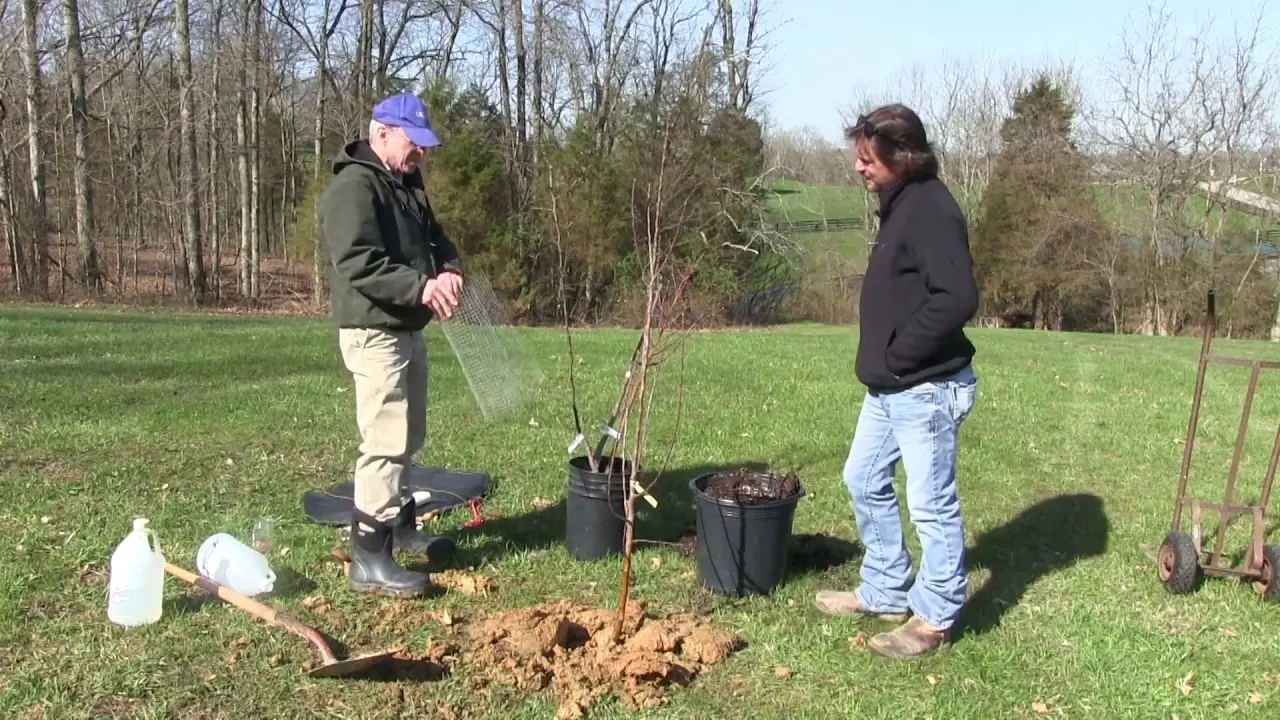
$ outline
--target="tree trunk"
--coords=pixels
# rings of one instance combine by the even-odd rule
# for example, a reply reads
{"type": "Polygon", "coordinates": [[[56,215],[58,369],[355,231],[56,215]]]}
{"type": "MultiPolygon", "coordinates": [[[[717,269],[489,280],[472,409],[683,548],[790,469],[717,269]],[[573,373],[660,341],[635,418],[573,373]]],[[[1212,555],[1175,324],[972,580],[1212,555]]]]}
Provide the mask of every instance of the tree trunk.
{"type": "Polygon", "coordinates": [[[95,238],[92,189],[89,177],[89,138],[85,81],[85,60],[82,52],[78,0],[62,0],[62,16],[70,85],[71,116],[74,136],[74,151],[73,174],[76,242],[80,252],[79,281],[84,288],[95,294],[101,289],[101,275],[95,238]]]}
{"type": "Polygon", "coordinates": [[[32,289],[39,298],[46,298],[48,291],[48,214],[46,192],[44,145],[40,130],[43,109],[41,87],[42,80],[37,55],[37,15],[39,11],[39,0],[21,0],[20,5],[23,24],[23,62],[26,86],[27,132],[31,196],[32,200],[32,247],[34,258],[34,280],[32,289]]]}
{"type": "Polygon", "coordinates": [[[722,27],[722,50],[725,63],[727,77],[728,103],[731,108],[738,108],[740,90],[739,63],[735,53],[735,33],[733,9],[733,0],[720,0],[720,11],[722,27]]]}
{"type": "MultiPolygon", "coordinates": [[[[0,221],[3,225],[6,255],[12,266],[16,294],[22,295],[27,286],[26,270],[23,256],[18,239],[19,235],[16,225],[16,215],[9,183],[9,166],[7,154],[0,150],[0,221]]],[[[0,111],[0,119],[4,116],[0,111]]]]}
{"type": "MultiPolygon", "coordinates": [[[[449,18],[451,29],[446,39],[444,47],[441,53],[441,62],[437,69],[436,80],[437,85],[447,78],[457,38],[460,32],[462,19],[465,3],[458,2],[455,6],[454,15],[449,18]]],[[[543,0],[537,0],[539,4],[543,0]]]]}
{"type": "Polygon", "coordinates": [[[523,0],[510,0],[512,13],[512,28],[516,69],[516,120],[515,155],[520,171],[520,177],[524,177],[528,134],[527,129],[527,81],[523,0]]]}
{"type": "Polygon", "coordinates": [[[220,300],[222,296],[221,269],[221,257],[222,253],[221,240],[221,214],[219,204],[220,197],[218,179],[221,171],[219,147],[220,125],[218,116],[222,51],[220,34],[223,8],[223,4],[219,0],[214,7],[212,25],[212,44],[214,56],[212,74],[212,94],[209,112],[208,141],[209,145],[209,211],[211,254],[211,284],[214,297],[220,300]]]}
{"type": "Polygon", "coordinates": [[[262,207],[260,135],[261,121],[261,74],[262,0],[251,0],[252,18],[252,35],[250,41],[250,80],[248,121],[249,125],[250,215],[251,258],[250,263],[250,296],[256,299],[260,296],[261,245],[262,237],[261,225],[262,207]]]}
{"type": "MultiPolygon", "coordinates": [[[[331,2],[325,1],[320,31],[317,35],[319,44],[317,56],[317,85],[314,112],[314,126],[313,153],[314,157],[312,191],[313,195],[320,193],[320,179],[325,166],[324,157],[324,144],[326,97],[327,86],[326,75],[328,66],[329,44],[328,26],[330,21],[331,2]]],[[[319,197],[313,197],[313,230],[312,235],[314,239],[312,276],[312,302],[318,307],[323,303],[325,295],[324,249],[320,233],[320,218],[319,197]]]]}
{"type": "Polygon", "coordinates": [[[355,74],[357,85],[356,100],[358,107],[369,106],[372,95],[373,75],[373,46],[374,4],[373,0],[361,0],[361,23],[357,46],[356,70],[355,74]]]}
{"type": "MultiPolygon", "coordinates": [[[[145,240],[141,183],[144,176],[142,157],[143,149],[142,113],[137,103],[128,103],[128,121],[132,129],[129,154],[132,179],[131,200],[135,212],[130,213],[131,267],[126,271],[122,266],[120,285],[123,293],[125,272],[130,272],[134,280],[133,293],[139,293],[139,255],[145,240]]],[[[134,71],[132,92],[141,97],[145,85],[146,63],[143,51],[146,28],[145,18],[140,15],[135,18],[133,29],[134,71]]]]}
{"type": "Polygon", "coordinates": [[[250,18],[253,4],[252,0],[245,0],[242,4],[242,21],[240,31],[242,50],[238,59],[236,134],[238,148],[237,163],[239,186],[240,224],[240,243],[238,259],[239,294],[244,298],[251,298],[251,241],[252,235],[250,178],[248,77],[250,59],[245,44],[250,42],[250,18]]]}
{"type": "Polygon", "coordinates": [[[294,185],[295,151],[295,142],[296,112],[294,103],[290,103],[284,114],[284,120],[280,126],[281,167],[283,174],[281,185],[281,202],[278,220],[279,236],[285,264],[290,264],[288,236],[293,216],[292,210],[295,206],[295,197],[296,189],[294,185]]]}
{"type": "Polygon", "coordinates": [[[536,154],[544,135],[544,118],[543,85],[545,4],[545,0],[534,0],[533,10],[534,14],[533,25],[533,60],[532,77],[531,116],[533,127],[535,164],[537,160],[536,154]]]}
{"type": "Polygon", "coordinates": [[[199,201],[196,178],[197,170],[197,156],[195,118],[190,44],[189,11],[188,0],[175,0],[174,6],[176,38],[179,68],[180,172],[179,181],[183,199],[183,230],[186,254],[187,291],[191,299],[198,303],[203,301],[206,290],[206,281],[204,272],[199,201]]]}

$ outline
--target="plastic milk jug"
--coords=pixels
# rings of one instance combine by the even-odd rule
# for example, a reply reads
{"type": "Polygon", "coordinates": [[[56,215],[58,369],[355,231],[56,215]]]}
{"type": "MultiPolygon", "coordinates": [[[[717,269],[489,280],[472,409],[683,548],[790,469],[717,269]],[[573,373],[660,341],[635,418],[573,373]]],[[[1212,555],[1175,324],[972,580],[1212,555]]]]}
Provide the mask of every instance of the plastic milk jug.
{"type": "Polygon", "coordinates": [[[162,608],[165,561],[155,532],[148,527],[148,519],[134,518],[132,530],[115,549],[110,561],[107,616],[110,621],[121,626],[130,627],[153,623],[161,617],[162,608]]]}
{"type": "Polygon", "coordinates": [[[219,533],[207,538],[198,551],[196,561],[198,572],[206,578],[248,597],[252,597],[272,590],[276,577],[267,560],[261,553],[227,533],[219,533]]]}

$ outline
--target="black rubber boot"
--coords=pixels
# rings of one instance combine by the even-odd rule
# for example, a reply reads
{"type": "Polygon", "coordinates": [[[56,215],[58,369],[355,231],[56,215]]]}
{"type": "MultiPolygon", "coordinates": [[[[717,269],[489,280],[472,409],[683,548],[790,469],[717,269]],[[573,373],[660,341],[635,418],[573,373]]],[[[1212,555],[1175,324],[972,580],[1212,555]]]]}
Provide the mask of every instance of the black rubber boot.
{"type": "Polygon", "coordinates": [[[422,557],[433,563],[439,563],[448,560],[456,549],[456,543],[451,537],[426,535],[418,530],[416,524],[416,502],[410,495],[402,506],[399,514],[393,522],[394,547],[405,553],[422,557]]]}
{"type": "Polygon", "coordinates": [[[390,595],[398,597],[415,597],[425,594],[430,582],[428,575],[398,567],[393,558],[393,535],[391,526],[380,522],[357,510],[353,510],[351,527],[352,551],[348,579],[350,587],[356,591],[390,595]]]}

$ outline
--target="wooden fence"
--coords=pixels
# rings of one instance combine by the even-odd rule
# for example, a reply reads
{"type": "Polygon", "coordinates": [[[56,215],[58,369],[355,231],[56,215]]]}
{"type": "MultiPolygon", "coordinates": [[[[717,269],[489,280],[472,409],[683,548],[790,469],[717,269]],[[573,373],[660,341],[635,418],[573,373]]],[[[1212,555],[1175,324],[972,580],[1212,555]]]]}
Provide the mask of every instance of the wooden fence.
{"type": "Polygon", "coordinates": [[[847,217],[845,218],[824,218],[797,221],[783,220],[772,223],[772,228],[775,232],[784,233],[810,233],[838,231],[860,230],[865,229],[867,224],[865,218],[859,217],[847,217]]]}

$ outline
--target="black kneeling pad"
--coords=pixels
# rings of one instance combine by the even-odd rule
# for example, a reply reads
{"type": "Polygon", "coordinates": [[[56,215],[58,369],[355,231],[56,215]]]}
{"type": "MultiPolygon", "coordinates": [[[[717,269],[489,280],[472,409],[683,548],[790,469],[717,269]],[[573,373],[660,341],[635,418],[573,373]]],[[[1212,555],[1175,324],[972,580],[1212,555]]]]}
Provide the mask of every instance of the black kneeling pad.
{"type": "MultiPolygon", "coordinates": [[[[449,510],[482,498],[488,491],[491,479],[489,473],[451,470],[436,466],[422,466],[414,465],[410,477],[400,491],[403,496],[416,495],[416,515],[449,510]],[[430,494],[424,499],[423,492],[430,494]]],[[[349,480],[326,489],[309,489],[302,497],[303,510],[309,521],[319,524],[341,526],[350,524],[353,505],[354,482],[349,480]]]]}

